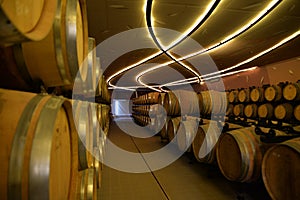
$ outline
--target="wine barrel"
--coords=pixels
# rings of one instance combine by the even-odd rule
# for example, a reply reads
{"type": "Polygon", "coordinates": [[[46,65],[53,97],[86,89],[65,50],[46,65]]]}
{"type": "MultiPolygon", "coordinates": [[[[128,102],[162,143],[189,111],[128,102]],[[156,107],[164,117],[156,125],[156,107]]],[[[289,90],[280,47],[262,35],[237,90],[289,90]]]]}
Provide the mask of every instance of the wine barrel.
{"type": "Polygon", "coordinates": [[[94,103],[90,103],[91,112],[90,113],[90,117],[92,125],[91,124],[91,129],[92,143],[93,148],[98,147],[100,142],[100,125],[98,121],[97,114],[97,110],[98,104],[94,103]]]}
{"type": "Polygon", "coordinates": [[[166,94],[164,100],[163,107],[164,105],[164,108],[169,116],[173,116],[180,115],[180,107],[179,102],[177,98],[173,92],[169,92],[167,93],[166,94]]]}
{"type": "Polygon", "coordinates": [[[285,120],[287,121],[292,119],[293,113],[293,107],[292,105],[288,103],[283,103],[285,104],[281,104],[275,107],[274,114],[276,118],[276,119],[281,120],[285,120]]]}
{"type": "Polygon", "coordinates": [[[299,199],[300,195],[300,172],[300,140],[298,137],[297,139],[289,140],[280,144],[276,145],[268,150],[265,155],[262,164],[262,173],[263,181],[268,192],[272,199],[280,200],[291,199],[299,199]]]}
{"type": "MultiPolygon", "coordinates": [[[[97,77],[98,81],[97,83],[96,96],[98,97],[102,97],[103,95],[103,91],[102,87],[103,85],[102,81],[106,81],[104,79],[102,70],[100,70],[100,72],[98,76],[97,77]]],[[[135,104],[137,104],[137,99],[134,99],[133,102],[135,104]]]]}
{"type": "Polygon", "coordinates": [[[87,57],[88,49],[87,14],[85,1],[69,0],[58,0],[58,7],[56,13],[56,15],[52,29],[45,39],[37,42],[28,42],[22,44],[22,50],[26,66],[27,69],[32,79],[42,80],[43,84],[47,87],[64,86],[68,86],[72,89],[78,70],[80,70],[80,78],[82,81],[86,81],[87,73],[87,67],[82,61],[87,57]]]}
{"type": "Polygon", "coordinates": [[[171,116],[187,115],[192,114],[200,114],[198,102],[198,97],[196,93],[192,91],[182,90],[175,90],[171,92],[169,92],[165,95],[164,102],[164,107],[168,115],[171,116]]]}
{"type": "Polygon", "coordinates": [[[257,87],[259,88],[253,88],[250,93],[250,98],[252,102],[263,102],[264,100],[264,89],[261,87],[257,87]]]}
{"type": "Polygon", "coordinates": [[[18,1],[12,0],[4,0],[0,2],[0,44],[1,46],[14,44],[32,40],[37,41],[42,39],[46,37],[52,27],[53,22],[57,5],[57,0],[38,1],[38,2],[31,0],[22,0],[18,1]]]}
{"type": "Polygon", "coordinates": [[[202,92],[198,95],[200,111],[202,115],[210,115],[214,114],[219,115],[225,115],[227,107],[227,101],[226,94],[225,92],[211,91],[213,90],[209,91],[206,91],[202,92]]]}
{"type": "Polygon", "coordinates": [[[176,135],[177,137],[177,141],[178,149],[183,152],[185,151],[190,152],[192,143],[197,132],[198,126],[198,121],[196,120],[189,119],[185,121],[181,121],[176,135]]]}
{"type": "Polygon", "coordinates": [[[283,90],[283,96],[285,100],[292,101],[300,100],[300,83],[291,83],[287,85],[286,85],[283,90]]]}
{"type": "Polygon", "coordinates": [[[274,106],[273,108],[272,104],[268,103],[267,104],[263,104],[258,107],[258,116],[261,118],[268,119],[272,119],[272,118],[274,114],[274,106]]]}
{"type": "Polygon", "coordinates": [[[150,121],[149,128],[152,130],[154,134],[159,134],[163,126],[164,120],[163,116],[157,115],[158,116],[150,117],[150,121]]]}
{"type": "Polygon", "coordinates": [[[86,65],[88,69],[87,68],[87,73],[86,84],[87,90],[86,97],[95,97],[96,93],[96,87],[97,89],[96,82],[96,78],[97,80],[96,73],[96,43],[95,38],[89,37],[88,40],[88,56],[83,60],[84,64],[82,65],[86,65]]]}
{"type": "Polygon", "coordinates": [[[77,197],[78,200],[96,200],[97,198],[96,178],[96,177],[94,169],[90,168],[92,169],[87,169],[83,171],[79,172],[78,178],[77,197]]]}
{"type": "Polygon", "coordinates": [[[147,100],[146,98],[146,103],[151,104],[157,104],[158,102],[159,92],[151,92],[147,94],[146,96],[147,100]]]}
{"type": "Polygon", "coordinates": [[[234,103],[238,101],[238,90],[234,90],[230,91],[227,98],[228,98],[229,103],[234,103]]]}
{"type": "Polygon", "coordinates": [[[296,118],[299,122],[300,120],[300,105],[297,105],[294,110],[294,114],[295,120],[296,118]]]}
{"type": "Polygon", "coordinates": [[[211,114],[212,106],[212,100],[210,94],[212,94],[208,91],[204,91],[198,94],[199,104],[200,111],[201,115],[205,115],[203,116],[209,115],[211,114]]]}
{"type": "Polygon", "coordinates": [[[221,131],[216,121],[211,121],[207,124],[199,126],[197,133],[192,144],[192,145],[194,156],[199,162],[207,163],[211,164],[215,161],[216,147],[218,139],[221,133],[221,131]]]}
{"type": "Polygon", "coordinates": [[[242,104],[238,104],[234,106],[233,110],[234,116],[239,117],[243,117],[244,115],[244,105],[242,104]]]}
{"type": "Polygon", "coordinates": [[[107,83],[104,74],[103,76],[103,80],[105,81],[102,81],[102,85],[103,95],[102,94],[103,103],[105,103],[110,104],[111,102],[111,96],[109,92],[107,83]]]}
{"type": "Polygon", "coordinates": [[[238,101],[242,103],[245,103],[250,101],[250,89],[248,88],[244,89],[241,89],[238,93],[238,101]]]}
{"type": "Polygon", "coordinates": [[[102,150],[99,148],[94,148],[94,151],[93,156],[94,154],[93,165],[94,171],[96,178],[96,184],[97,188],[100,188],[101,187],[102,177],[102,166],[101,161],[103,161],[103,158],[99,158],[103,156],[102,154],[102,150]]]}
{"type": "Polygon", "coordinates": [[[168,140],[168,133],[167,135],[168,130],[167,127],[168,129],[168,124],[171,119],[171,117],[166,117],[166,120],[160,132],[161,138],[161,140],[168,140]]]}
{"type": "Polygon", "coordinates": [[[74,192],[76,193],[76,178],[78,166],[77,147],[77,135],[72,116],[72,108],[70,102],[63,98],[59,97],[55,97],[15,91],[0,89],[0,99],[1,105],[0,114],[1,118],[0,125],[0,156],[1,160],[0,171],[1,178],[0,183],[0,193],[1,199],[48,199],[52,200],[59,199],[75,199],[74,192]]]}
{"type": "Polygon", "coordinates": [[[147,110],[147,114],[150,116],[157,116],[159,113],[159,105],[158,104],[154,104],[152,105],[148,105],[147,110]]]}
{"type": "MultiPolygon", "coordinates": [[[[97,114],[100,127],[100,132],[102,131],[106,136],[108,133],[108,132],[110,124],[110,118],[109,114],[110,110],[110,106],[103,104],[98,104],[97,110],[97,114]]],[[[136,119],[140,122],[140,121],[137,117],[136,119]]],[[[133,113],[133,116],[137,116],[139,115],[134,115],[133,113]]]]}
{"type": "Polygon", "coordinates": [[[282,98],[282,88],[278,85],[274,85],[267,87],[264,92],[265,99],[270,102],[277,102],[281,100],[282,98]]]}
{"type": "Polygon", "coordinates": [[[159,93],[158,100],[158,104],[163,105],[164,101],[164,96],[165,98],[166,93],[159,93]]]}
{"type": "Polygon", "coordinates": [[[259,137],[255,134],[253,126],[252,128],[248,128],[233,130],[222,134],[220,138],[219,143],[217,149],[217,161],[220,169],[222,173],[228,180],[242,182],[251,182],[257,180],[260,176],[261,165],[263,152],[260,148],[261,144],[259,137]]]}
{"type": "Polygon", "coordinates": [[[79,164],[78,168],[80,171],[91,167],[92,166],[93,158],[92,154],[93,150],[93,131],[91,115],[91,105],[89,102],[79,101],[74,101],[73,104],[73,111],[74,119],[78,134],[79,139],[78,140],[78,152],[79,164]]]}
{"type": "Polygon", "coordinates": [[[226,111],[226,116],[232,116],[233,114],[234,105],[233,104],[229,104],[226,111]]]}
{"type": "Polygon", "coordinates": [[[248,118],[257,118],[257,116],[258,108],[256,104],[249,104],[245,106],[244,111],[244,115],[248,118]]]}
{"type": "MultiPolygon", "coordinates": [[[[170,118],[172,119],[168,121],[167,130],[167,135],[170,142],[173,140],[176,134],[180,124],[181,118],[182,117],[177,117],[173,118],[170,118]]],[[[176,140],[173,142],[176,143],[176,140]]]]}

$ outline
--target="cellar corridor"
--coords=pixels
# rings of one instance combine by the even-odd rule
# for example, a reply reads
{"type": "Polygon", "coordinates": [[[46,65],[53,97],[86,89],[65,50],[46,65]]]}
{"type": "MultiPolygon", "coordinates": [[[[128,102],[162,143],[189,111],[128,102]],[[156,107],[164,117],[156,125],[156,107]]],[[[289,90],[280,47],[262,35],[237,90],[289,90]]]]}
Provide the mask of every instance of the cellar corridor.
{"type": "MultiPolygon", "coordinates": [[[[180,200],[184,199],[193,200],[195,199],[216,200],[266,200],[270,199],[261,180],[251,184],[230,182],[223,177],[217,166],[198,163],[191,154],[187,153],[180,158],[180,159],[168,166],[160,170],[149,173],[127,173],[116,170],[104,165],[102,176],[102,183],[101,187],[98,191],[98,195],[99,199],[108,200],[145,200],[149,199],[154,200],[180,200]]],[[[122,131],[114,121],[111,125],[108,135],[110,140],[115,144],[125,150],[137,153],[140,152],[148,152],[159,149],[164,145],[161,141],[159,136],[155,136],[147,139],[137,138],[130,136],[122,131]]],[[[130,119],[118,119],[118,124],[122,124],[126,125],[130,119]]]]}

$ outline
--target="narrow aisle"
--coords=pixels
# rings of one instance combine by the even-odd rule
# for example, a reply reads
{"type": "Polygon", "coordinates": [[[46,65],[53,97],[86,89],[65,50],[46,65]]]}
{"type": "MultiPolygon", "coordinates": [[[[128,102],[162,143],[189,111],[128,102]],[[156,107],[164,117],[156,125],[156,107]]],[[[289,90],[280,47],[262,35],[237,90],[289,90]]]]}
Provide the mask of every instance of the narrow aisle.
{"type": "MultiPolygon", "coordinates": [[[[250,184],[230,182],[222,176],[217,166],[208,165],[199,163],[195,160],[191,154],[186,153],[173,163],[165,168],[149,173],[138,174],[132,173],[126,173],[115,170],[105,166],[103,173],[102,187],[100,190],[100,197],[104,200],[119,200],[123,199],[127,200],[146,199],[158,200],[162,199],[179,200],[185,199],[192,200],[196,199],[215,200],[266,200],[270,199],[262,183],[250,184]]],[[[160,142],[160,137],[156,136],[145,139],[133,137],[126,134],[113,123],[109,133],[110,140],[123,149],[133,152],[150,152],[159,149],[165,145],[160,142]]]]}
{"type": "MultiPolygon", "coordinates": [[[[123,172],[116,170],[104,165],[101,188],[98,191],[98,195],[99,199],[104,200],[167,200],[163,192],[160,187],[151,173],[129,173],[123,172]]],[[[126,134],[113,122],[109,131],[109,139],[115,144],[124,150],[132,152],[137,153],[139,152],[132,140],[130,136],[126,134]]],[[[130,160],[127,161],[130,162],[130,160]]]]}

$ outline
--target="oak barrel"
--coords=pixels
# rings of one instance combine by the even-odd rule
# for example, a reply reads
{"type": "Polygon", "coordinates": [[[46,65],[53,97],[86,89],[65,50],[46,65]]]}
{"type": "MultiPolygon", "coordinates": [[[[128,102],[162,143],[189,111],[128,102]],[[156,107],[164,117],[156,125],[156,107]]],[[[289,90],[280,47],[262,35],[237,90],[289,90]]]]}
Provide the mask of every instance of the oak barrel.
{"type": "Polygon", "coordinates": [[[158,100],[158,104],[164,105],[163,104],[165,95],[167,94],[165,93],[159,93],[158,100]]]}
{"type": "Polygon", "coordinates": [[[281,120],[291,120],[293,115],[293,107],[292,105],[288,103],[283,103],[285,104],[281,104],[275,107],[274,114],[276,118],[276,119],[281,120]]]}
{"type": "Polygon", "coordinates": [[[106,81],[104,80],[103,79],[103,71],[101,67],[100,58],[98,57],[96,57],[96,69],[97,69],[96,73],[97,71],[96,82],[97,80],[96,84],[97,82],[96,92],[96,96],[101,96],[102,94],[102,81],[106,81]]]}
{"type": "Polygon", "coordinates": [[[83,60],[87,57],[88,49],[87,17],[87,14],[85,1],[69,0],[58,0],[58,6],[53,26],[47,37],[40,41],[23,43],[22,48],[24,59],[29,73],[32,79],[37,79],[42,80],[43,84],[47,87],[64,86],[68,86],[72,89],[73,84],[78,71],[80,70],[79,76],[82,81],[85,81],[87,76],[87,66],[83,65],[83,60]]]}
{"type": "Polygon", "coordinates": [[[241,89],[238,93],[238,101],[242,103],[245,103],[250,101],[250,89],[248,88],[244,88],[246,89],[241,89]]]}
{"type": "MultiPolygon", "coordinates": [[[[174,139],[180,124],[181,118],[182,117],[176,117],[174,118],[170,118],[172,119],[168,121],[167,130],[167,135],[170,142],[172,142],[173,138],[174,139]]],[[[176,143],[176,140],[173,142],[176,143]]]]}
{"type": "Polygon", "coordinates": [[[300,104],[298,105],[294,108],[294,114],[295,120],[296,118],[299,122],[300,120],[300,104]]]}
{"type": "Polygon", "coordinates": [[[191,146],[195,136],[197,132],[198,126],[198,122],[197,120],[189,119],[185,121],[181,121],[176,135],[177,137],[177,141],[178,149],[181,151],[191,151],[191,146]]]}
{"type": "Polygon", "coordinates": [[[289,140],[280,144],[276,145],[268,150],[264,156],[262,164],[262,175],[265,186],[268,192],[272,199],[280,200],[291,199],[299,199],[300,197],[300,161],[300,138],[289,140]]]}
{"type": "Polygon", "coordinates": [[[256,104],[249,104],[245,106],[244,111],[244,115],[248,118],[255,118],[253,119],[257,118],[257,116],[258,108],[256,104]]]}
{"type": "Polygon", "coordinates": [[[199,126],[197,133],[192,144],[194,156],[199,162],[209,163],[210,164],[214,162],[216,158],[215,153],[216,155],[216,147],[218,139],[221,133],[221,131],[216,121],[211,121],[207,124],[199,126]]]}
{"type": "Polygon", "coordinates": [[[75,125],[77,129],[78,137],[78,153],[79,165],[78,167],[80,171],[91,167],[92,166],[93,158],[92,154],[93,150],[93,126],[91,116],[91,105],[89,102],[81,101],[73,101],[73,113],[74,117],[75,125]]]}
{"type": "Polygon", "coordinates": [[[0,3],[0,46],[9,45],[16,43],[19,43],[32,40],[37,41],[42,39],[46,37],[52,27],[57,5],[57,0],[36,1],[32,0],[2,0],[0,3]]]}
{"type": "Polygon", "coordinates": [[[75,199],[74,193],[76,190],[76,177],[78,168],[77,145],[77,135],[72,116],[72,108],[70,102],[63,98],[8,90],[0,89],[0,98],[1,106],[0,115],[2,120],[0,122],[0,156],[1,160],[0,171],[1,178],[0,183],[0,193],[1,199],[48,199],[52,200],[61,199],[75,199]]]}
{"type": "Polygon", "coordinates": [[[274,108],[272,104],[268,103],[267,104],[263,104],[258,107],[258,116],[261,118],[268,119],[272,119],[272,118],[274,114],[274,108]]]}
{"type": "Polygon", "coordinates": [[[170,92],[166,93],[166,94],[164,98],[164,102],[163,104],[164,108],[169,116],[173,116],[180,115],[180,107],[179,102],[177,98],[173,92],[170,92]]]}
{"type": "Polygon", "coordinates": [[[217,161],[220,169],[222,173],[228,180],[240,182],[251,182],[257,180],[260,176],[262,157],[263,154],[260,148],[261,144],[260,139],[256,135],[253,127],[248,128],[233,130],[222,134],[220,138],[219,143],[217,149],[217,161]]]}
{"type": "MultiPolygon", "coordinates": [[[[106,135],[107,135],[109,128],[110,122],[110,118],[109,114],[110,110],[110,106],[103,104],[98,104],[97,109],[97,114],[100,127],[100,132],[102,132],[106,135]]],[[[140,122],[142,122],[138,119],[136,119],[140,122]]],[[[137,116],[139,115],[134,115],[137,116]]]]}
{"type": "Polygon", "coordinates": [[[233,90],[229,92],[227,98],[229,102],[230,103],[234,103],[238,101],[238,90],[233,90]]]}
{"type": "Polygon", "coordinates": [[[146,96],[147,100],[146,98],[146,103],[151,104],[157,104],[158,102],[159,92],[151,92],[147,94],[146,96]]]}
{"type": "Polygon", "coordinates": [[[251,101],[254,102],[263,102],[264,100],[264,88],[260,87],[256,88],[251,89],[250,96],[251,101]]]}
{"type": "Polygon", "coordinates": [[[233,115],[233,111],[234,105],[233,104],[229,104],[227,107],[226,114],[226,116],[232,116],[233,115]]]}
{"type": "Polygon", "coordinates": [[[97,115],[97,110],[98,104],[96,103],[90,103],[91,112],[90,113],[90,117],[92,125],[91,126],[92,143],[93,148],[96,147],[98,147],[101,139],[100,136],[100,126],[97,115]]]}
{"type": "Polygon", "coordinates": [[[92,167],[91,169],[87,169],[83,171],[79,172],[78,178],[77,189],[77,199],[80,200],[95,200],[97,199],[96,176],[95,171],[92,167]]]}
{"type": "Polygon", "coordinates": [[[274,85],[267,87],[264,92],[265,99],[270,102],[277,102],[281,100],[282,98],[282,88],[278,85],[274,85]]]}
{"type": "Polygon", "coordinates": [[[169,121],[171,120],[171,117],[167,116],[166,119],[166,120],[160,132],[161,138],[161,140],[168,140],[168,133],[167,135],[168,129],[167,131],[169,121]]]}
{"type": "Polygon", "coordinates": [[[211,90],[209,91],[204,91],[199,94],[198,93],[199,105],[201,115],[225,115],[227,107],[227,102],[226,93],[224,92],[220,92],[211,90]]]}
{"type": "Polygon", "coordinates": [[[242,104],[238,104],[234,106],[233,111],[234,116],[239,117],[243,117],[244,115],[244,105],[242,104]]]}
{"type": "Polygon", "coordinates": [[[95,38],[89,37],[88,40],[88,54],[86,58],[84,58],[84,65],[82,66],[87,66],[87,73],[86,84],[87,90],[86,97],[95,97],[96,93],[96,87],[97,89],[96,81],[97,77],[96,70],[96,43],[95,38]]]}
{"type": "Polygon", "coordinates": [[[291,83],[287,85],[286,85],[283,90],[283,96],[285,100],[292,101],[300,100],[300,83],[291,83]]]}
{"type": "Polygon", "coordinates": [[[96,178],[96,182],[97,188],[100,188],[101,187],[102,177],[102,165],[101,161],[103,162],[102,152],[101,148],[94,148],[94,154],[93,152],[94,157],[93,162],[93,166],[95,173],[96,178]]]}

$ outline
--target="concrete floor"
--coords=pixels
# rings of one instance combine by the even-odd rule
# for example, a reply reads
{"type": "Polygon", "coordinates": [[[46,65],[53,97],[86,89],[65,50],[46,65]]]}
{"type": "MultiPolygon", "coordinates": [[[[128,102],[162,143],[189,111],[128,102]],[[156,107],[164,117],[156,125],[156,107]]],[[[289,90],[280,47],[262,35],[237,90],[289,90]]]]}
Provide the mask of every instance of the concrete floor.
{"type": "MultiPolygon", "coordinates": [[[[178,200],[192,200],[196,199],[215,200],[266,200],[270,199],[261,180],[252,184],[230,182],[223,177],[217,166],[210,165],[199,163],[193,158],[193,155],[187,153],[170,165],[162,169],[148,173],[126,173],[104,166],[103,173],[102,185],[98,192],[99,199],[104,200],[178,200]]],[[[165,144],[161,143],[159,135],[150,138],[144,139],[133,137],[126,134],[113,122],[109,132],[109,140],[125,150],[137,153],[140,152],[149,152],[163,147],[165,144]]],[[[126,121],[123,122],[126,126],[126,121]]]]}

